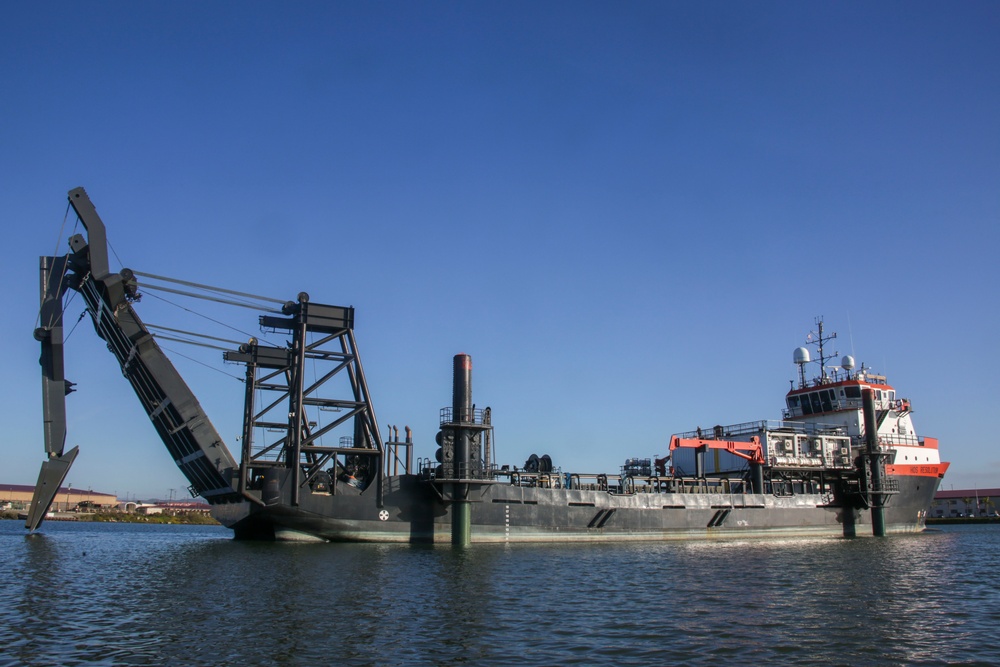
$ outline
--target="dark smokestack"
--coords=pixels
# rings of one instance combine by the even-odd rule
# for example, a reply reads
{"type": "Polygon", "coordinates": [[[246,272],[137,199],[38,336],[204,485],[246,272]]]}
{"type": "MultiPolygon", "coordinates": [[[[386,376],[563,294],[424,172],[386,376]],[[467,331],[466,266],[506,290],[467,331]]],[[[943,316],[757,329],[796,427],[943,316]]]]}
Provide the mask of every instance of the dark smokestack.
{"type": "Polygon", "coordinates": [[[471,368],[471,357],[463,352],[454,356],[453,393],[453,419],[457,422],[473,422],[472,407],[471,368]]]}

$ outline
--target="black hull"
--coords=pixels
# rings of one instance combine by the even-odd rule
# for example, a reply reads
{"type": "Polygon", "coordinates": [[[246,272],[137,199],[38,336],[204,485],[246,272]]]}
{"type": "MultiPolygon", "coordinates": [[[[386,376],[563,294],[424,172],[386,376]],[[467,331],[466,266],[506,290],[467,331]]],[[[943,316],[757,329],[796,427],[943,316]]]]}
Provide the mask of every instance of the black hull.
{"type": "MultiPolygon", "coordinates": [[[[537,488],[498,483],[483,486],[471,496],[471,539],[472,543],[651,541],[792,536],[863,536],[872,534],[871,511],[835,502],[827,495],[801,494],[785,497],[759,494],[681,493],[642,493],[619,495],[598,491],[537,488]]],[[[452,504],[443,500],[432,485],[412,475],[386,478],[380,508],[375,487],[362,493],[346,485],[338,485],[336,494],[302,493],[297,508],[280,496],[267,505],[247,502],[216,505],[212,514],[241,539],[426,543],[446,543],[452,541],[452,504]]],[[[933,477],[896,477],[900,492],[891,496],[884,509],[887,534],[923,532],[926,515],[940,480],[933,477]]]]}

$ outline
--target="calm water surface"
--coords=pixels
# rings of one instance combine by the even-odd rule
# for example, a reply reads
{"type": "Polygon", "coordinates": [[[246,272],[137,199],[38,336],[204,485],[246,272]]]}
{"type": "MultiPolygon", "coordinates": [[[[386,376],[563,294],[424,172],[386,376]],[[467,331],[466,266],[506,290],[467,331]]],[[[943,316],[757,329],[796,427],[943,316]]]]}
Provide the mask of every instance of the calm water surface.
{"type": "Polygon", "coordinates": [[[663,665],[1000,665],[1000,526],[948,526],[922,535],[872,539],[815,539],[569,546],[477,546],[461,552],[445,547],[322,544],[306,545],[234,542],[226,530],[214,527],[47,523],[40,534],[26,537],[22,521],[0,521],[0,552],[6,571],[0,583],[0,665],[564,665],[568,664],[663,665]]]}

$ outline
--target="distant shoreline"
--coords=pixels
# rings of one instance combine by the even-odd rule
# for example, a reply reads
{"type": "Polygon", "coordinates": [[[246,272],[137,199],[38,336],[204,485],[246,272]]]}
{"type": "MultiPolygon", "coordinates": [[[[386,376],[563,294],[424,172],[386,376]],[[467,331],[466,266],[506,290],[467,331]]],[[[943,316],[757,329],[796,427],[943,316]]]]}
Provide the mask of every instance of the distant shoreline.
{"type": "Polygon", "coordinates": [[[929,517],[925,520],[927,525],[962,524],[995,524],[1000,525],[1000,519],[993,517],[949,517],[931,518],[929,517]]]}
{"type": "MultiPolygon", "coordinates": [[[[222,525],[209,515],[198,513],[185,513],[173,515],[158,514],[154,515],[144,515],[120,512],[58,512],[47,516],[45,521],[60,521],[122,523],[154,524],[191,525],[222,525]]],[[[24,512],[5,510],[0,512],[0,520],[24,520],[24,512]]]]}

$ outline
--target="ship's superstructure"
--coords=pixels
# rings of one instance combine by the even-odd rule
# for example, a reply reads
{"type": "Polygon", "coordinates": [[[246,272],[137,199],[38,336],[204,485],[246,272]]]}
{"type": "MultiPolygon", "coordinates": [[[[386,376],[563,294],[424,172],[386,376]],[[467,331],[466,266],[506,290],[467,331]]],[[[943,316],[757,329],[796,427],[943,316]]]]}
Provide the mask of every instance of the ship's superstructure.
{"type": "MultiPolygon", "coordinates": [[[[847,355],[842,357],[840,367],[828,372],[825,361],[831,358],[824,355],[823,344],[834,337],[826,338],[820,319],[815,343],[819,349],[820,375],[810,382],[805,381],[805,366],[811,362],[808,347],[795,349],[794,360],[800,369],[800,382],[786,396],[784,419],[800,423],[838,428],[856,445],[866,437],[866,428],[863,412],[863,393],[870,390],[876,415],[875,430],[878,447],[885,453],[889,474],[900,473],[937,476],[944,473],[935,438],[918,437],[912,421],[912,406],[909,399],[898,396],[895,388],[888,384],[885,376],[877,374],[863,366],[856,370],[854,357],[847,355]]],[[[812,450],[786,442],[786,454],[798,455],[812,450]]],[[[838,451],[842,455],[850,453],[842,446],[838,451]]]]}
{"type": "MultiPolygon", "coordinates": [[[[211,503],[213,515],[242,539],[439,542],[599,541],[693,539],[780,535],[858,535],[921,531],[935,491],[949,464],[940,461],[936,440],[915,434],[910,403],[882,378],[845,356],[838,367],[827,366],[826,336],[820,319],[815,362],[805,346],[794,351],[800,379],[787,394],[782,420],[712,426],[674,435],[664,458],[629,458],[617,474],[565,471],[546,455],[530,457],[520,466],[494,464],[493,412],[472,402],[472,357],[456,354],[451,407],[442,408],[434,458],[414,460],[414,441],[408,426],[403,441],[394,426],[383,443],[354,335],[354,308],[313,303],[304,292],[259,316],[261,331],[279,333],[285,345],[253,339],[225,352],[225,360],[245,366],[244,421],[238,460],[223,441],[195,397],[134,310],[146,277],[161,278],[126,269],[114,274],[109,269],[104,225],[82,187],[69,192],[70,202],[89,234],[72,236],[68,256],[41,258],[41,324],[34,335],[41,342],[46,453],[27,527],[37,529],[78,450],[65,451],[65,395],[73,390],[62,371],[62,296],[69,290],[79,291],[98,330],[194,494],[211,503]],[[809,363],[820,364],[817,378],[806,380],[809,363]],[[342,432],[334,446],[323,439],[342,432]]],[[[213,288],[236,299],[252,295],[213,288]]]]}

